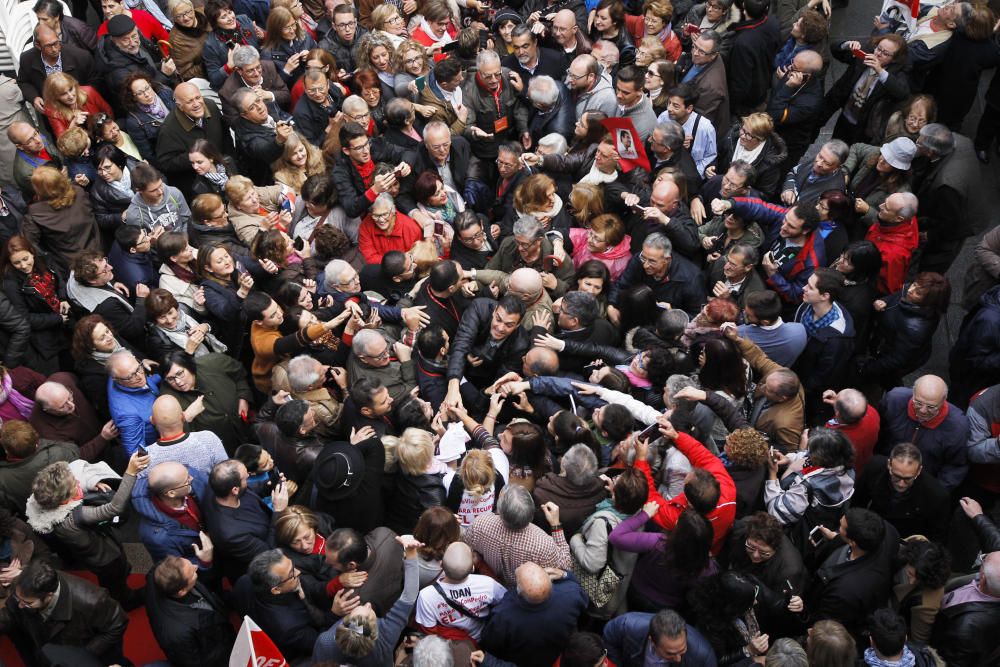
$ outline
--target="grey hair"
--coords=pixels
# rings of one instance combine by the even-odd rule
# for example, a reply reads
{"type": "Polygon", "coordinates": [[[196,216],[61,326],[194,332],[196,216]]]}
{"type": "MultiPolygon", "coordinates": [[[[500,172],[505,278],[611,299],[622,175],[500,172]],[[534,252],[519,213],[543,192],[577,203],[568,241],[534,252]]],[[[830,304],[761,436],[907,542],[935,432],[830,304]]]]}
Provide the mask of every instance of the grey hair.
{"type": "Polygon", "coordinates": [[[565,294],[562,300],[562,312],[568,316],[578,319],[581,327],[587,327],[593,324],[594,320],[599,316],[600,312],[599,304],[594,296],[588,293],[580,291],[570,291],[565,294]]]}
{"type": "Polygon", "coordinates": [[[421,135],[426,143],[429,133],[431,132],[443,130],[450,135],[450,129],[443,121],[435,120],[426,124],[421,135]]]}
{"type": "Polygon", "coordinates": [[[660,131],[663,135],[663,142],[665,146],[673,152],[678,151],[682,146],[685,139],[685,134],[682,126],[675,121],[671,120],[660,122],[656,125],[655,129],[660,131]]]}
{"type": "Polygon", "coordinates": [[[353,267],[346,261],[342,259],[334,259],[326,264],[324,271],[324,282],[329,291],[336,291],[341,284],[340,278],[346,270],[353,267]]]}
{"type": "MultiPolygon", "coordinates": [[[[121,360],[128,358],[135,360],[138,360],[133,353],[127,349],[125,350],[120,350],[112,353],[109,357],[106,366],[110,374],[112,373],[114,368],[119,364],[121,360]]],[[[113,375],[111,379],[115,379],[113,375]]]]}
{"type": "Polygon", "coordinates": [[[673,402],[676,394],[683,389],[689,387],[697,387],[697,383],[689,376],[681,374],[675,374],[669,376],[666,383],[666,389],[669,400],[673,402]]]}
{"type": "Polygon", "coordinates": [[[616,63],[618,63],[620,59],[620,51],[616,44],[610,41],[601,39],[594,43],[592,48],[591,55],[595,51],[604,52],[605,55],[616,63]]]}
{"type": "Polygon", "coordinates": [[[665,637],[670,639],[674,639],[686,633],[687,625],[685,621],[675,610],[665,609],[660,611],[651,619],[649,627],[650,635],[654,642],[659,642],[659,640],[665,637]]]}
{"type": "Polygon", "coordinates": [[[729,169],[733,170],[739,175],[745,179],[745,185],[750,185],[756,177],[756,171],[752,164],[743,160],[736,160],[730,163],[729,169]]]}
{"type": "Polygon", "coordinates": [[[372,329],[361,329],[353,338],[351,350],[356,356],[366,355],[372,343],[379,338],[383,338],[382,334],[372,329]]]}
{"type": "Polygon", "coordinates": [[[244,68],[256,62],[260,61],[260,55],[257,49],[250,45],[242,45],[233,50],[233,63],[235,68],[244,68]]]}
{"type": "Polygon", "coordinates": [[[374,208],[377,204],[386,205],[390,207],[390,209],[394,210],[396,209],[395,202],[393,197],[390,193],[386,192],[381,192],[375,199],[372,203],[370,208],[374,208]]]}
{"type": "Polygon", "coordinates": [[[917,196],[911,192],[900,192],[895,194],[903,199],[903,205],[900,209],[898,214],[905,219],[911,218],[917,214],[919,203],[917,196]]]}
{"type": "Polygon", "coordinates": [[[237,90],[233,95],[232,100],[233,104],[241,114],[249,104],[258,99],[254,90],[245,87],[237,90]]]}
{"type": "Polygon", "coordinates": [[[559,98],[559,88],[555,81],[552,77],[545,75],[539,75],[531,78],[528,85],[528,97],[533,104],[547,107],[551,107],[555,105],[559,98]]]}
{"type": "Polygon", "coordinates": [[[923,139],[922,145],[933,152],[937,155],[942,157],[950,154],[954,151],[955,145],[954,135],[948,127],[939,123],[931,123],[924,126],[919,132],[919,137],[923,139]]]}
{"type": "Polygon", "coordinates": [[[572,446],[563,456],[561,460],[561,471],[572,485],[581,487],[594,479],[597,473],[598,463],[596,456],[587,445],[581,443],[572,446]]]}
{"type": "Polygon", "coordinates": [[[507,528],[512,531],[520,531],[529,525],[534,517],[535,507],[531,494],[525,487],[513,484],[509,484],[502,489],[497,500],[497,512],[507,528]]]}
{"type": "Polygon", "coordinates": [[[643,242],[643,247],[648,247],[652,249],[659,249],[663,251],[665,256],[668,257],[672,256],[672,244],[666,235],[660,232],[654,232],[645,238],[643,242]]]}
{"type": "Polygon", "coordinates": [[[513,235],[526,237],[533,241],[542,236],[544,231],[542,226],[534,216],[530,215],[521,215],[516,221],[513,226],[513,235]]]}
{"type": "Polygon", "coordinates": [[[809,665],[807,654],[804,648],[794,640],[788,637],[783,637],[778,639],[774,642],[766,655],[764,663],[765,667],[808,667],[809,665]]]}
{"type": "Polygon", "coordinates": [[[493,50],[484,49],[477,54],[476,61],[477,70],[481,70],[484,65],[493,64],[500,64],[500,56],[493,50]]]}
{"type": "Polygon", "coordinates": [[[454,658],[448,641],[436,635],[428,635],[421,639],[413,649],[412,660],[413,667],[454,667],[454,658]]]}
{"type": "Polygon", "coordinates": [[[368,106],[364,99],[357,95],[349,95],[344,101],[341,106],[343,111],[347,114],[356,114],[368,112],[368,106]]]}
{"type": "Polygon", "coordinates": [[[247,572],[254,587],[258,592],[263,593],[281,584],[281,580],[273,571],[273,567],[283,561],[286,557],[281,549],[275,548],[257,554],[248,565],[247,572]]]}
{"type": "Polygon", "coordinates": [[[295,357],[288,362],[287,373],[289,384],[292,392],[298,393],[308,390],[316,381],[320,379],[320,373],[319,369],[321,365],[315,358],[307,354],[302,354],[295,357]]]}
{"type": "Polygon", "coordinates": [[[833,139],[822,146],[836,157],[842,166],[847,159],[850,149],[847,143],[838,139],[833,139]]]}
{"type": "Polygon", "coordinates": [[[721,35],[716,30],[705,30],[697,35],[698,37],[712,41],[714,45],[713,50],[714,52],[718,52],[722,39],[721,35]]]}
{"type": "Polygon", "coordinates": [[[568,144],[565,137],[563,135],[556,133],[550,133],[539,139],[538,143],[539,147],[544,147],[550,149],[554,155],[564,155],[568,150],[568,144]]]}
{"type": "Polygon", "coordinates": [[[730,247],[729,254],[735,253],[741,255],[742,255],[744,265],[756,265],[760,259],[759,252],[756,247],[747,243],[737,243],[730,247]]]}

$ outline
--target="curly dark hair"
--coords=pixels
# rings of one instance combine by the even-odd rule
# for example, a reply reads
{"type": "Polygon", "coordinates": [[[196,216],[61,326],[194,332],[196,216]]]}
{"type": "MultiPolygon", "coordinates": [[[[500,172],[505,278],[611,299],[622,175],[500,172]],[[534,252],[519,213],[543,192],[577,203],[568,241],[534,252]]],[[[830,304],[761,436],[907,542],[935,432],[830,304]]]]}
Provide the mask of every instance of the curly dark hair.
{"type": "Polygon", "coordinates": [[[164,87],[153,79],[150,74],[144,71],[134,71],[126,77],[122,83],[119,93],[121,102],[123,107],[126,111],[133,112],[138,110],[138,103],[135,99],[130,86],[137,80],[144,80],[158,97],[164,87]]]}
{"type": "Polygon", "coordinates": [[[943,587],[950,577],[951,563],[950,555],[946,548],[937,543],[926,540],[909,539],[903,541],[899,548],[898,557],[900,561],[906,565],[913,567],[917,585],[921,588],[932,590],[943,587]]]}
{"type": "Polygon", "coordinates": [[[696,626],[710,642],[717,655],[725,655],[741,649],[746,644],[745,640],[734,622],[755,606],[758,581],[751,576],[730,569],[705,579],[697,584],[688,595],[697,619],[696,626]]]}
{"type": "Polygon", "coordinates": [[[780,548],[782,544],[784,534],[782,526],[778,520],[766,512],[761,511],[753,514],[745,519],[746,534],[746,538],[760,541],[772,548],[777,552],[780,548]]]}

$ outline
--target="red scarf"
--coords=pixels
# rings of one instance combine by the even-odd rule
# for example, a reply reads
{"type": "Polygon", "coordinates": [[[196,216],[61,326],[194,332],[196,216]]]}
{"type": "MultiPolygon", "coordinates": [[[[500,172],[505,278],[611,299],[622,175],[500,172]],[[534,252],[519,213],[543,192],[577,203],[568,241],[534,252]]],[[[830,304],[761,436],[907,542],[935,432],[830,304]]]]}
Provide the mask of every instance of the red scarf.
{"type": "Polygon", "coordinates": [[[502,92],[503,84],[503,80],[501,79],[496,91],[492,91],[485,83],[477,72],[475,77],[477,85],[486,93],[492,95],[497,110],[498,118],[503,116],[500,103],[500,96],[502,92]]]}
{"type": "Polygon", "coordinates": [[[354,166],[362,177],[365,187],[370,188],[374,180],[375,162],[374,160],[369,160],[366,164],[360,164],[354,163],[354,166]]]}
{"type": "Polygon", "coordinates": [[[946,400],[942,405],[937,415],[933,418],[927,421],[921,422],[916,415],[913,405],[913,399],[911,398],[907,405],[907,412],[910,419],[918,423],[921,428],[934,429],[941,425],[948,415],[949,409],[949,404],[946,400]]]}
{"type": "Polygon", "coordinates": [[[326,541],[324,537],[317,531],[316,533],[313,550],[312,549],[312,554],[325,555],[326,551],[326,541]]]}
{"type": "Polygon", "coordinates": [[[60,313],[60,303],[56,294],[54,273],[48,271],[43,272],[34,272],[30,274],[27,279],[27,283],[36,290],[50,308],[56,313],[60,313]]]}
{"type": "Polygon", "coordinates": [[[193,497],[187,497],[183,507],[179,509],[171,507],[155,496],[151,496],[154,506],[164,514],[173,519],[188,529],[198,531],[202,530],[203,526],[199,507],[193,497]]]}

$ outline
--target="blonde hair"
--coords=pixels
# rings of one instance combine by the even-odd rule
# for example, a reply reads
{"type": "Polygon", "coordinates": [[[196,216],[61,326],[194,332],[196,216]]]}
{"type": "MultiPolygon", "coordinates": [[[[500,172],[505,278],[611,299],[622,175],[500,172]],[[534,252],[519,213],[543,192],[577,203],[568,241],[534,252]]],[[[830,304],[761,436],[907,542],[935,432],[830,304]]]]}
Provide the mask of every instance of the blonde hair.
{"type": "Polygon", "coordinates": [[[32,492],[38,505],[44,509],[54,509],[68,500],[75,493],[78,483],[67,463],[62,461],[51,464],[39,471],[32,482],[32,492]]]}
{"type": "Polygon", "coordinates": [[[64,156],[77,158],[83,155],[83,154],[91,144],[90,138],[86,131],[77,126],[73,126],[62,133],[56,142],[59,150],[64,156]]]}
{"type": "Polygon", "coordinates": [[[413,476],[424,474],[433,461],[435,447],[432,434],[419,428],[410,427],[405,430],[399,439],[396,451],[396,457],[401,471],[408,475],[413,476]]]}
{"type": "Polygon", "coordinates": [[[650,35],[643,38],[640,42],[639,46],[644,47],[649,50],[651,58],[650,63],[661,60],[665,60],[667,58],[667,54],[663,44],[658,37],[650,35]]]}
{"type": "Polygon", "coordinates": [[[43,89],[43,99],[47,108],[55,109],[65,120],[72,121],[75,116],[75,111],[61,102],[58,98],[72,88],[76,87],[76,103],[78,108],[82,108],[88,99],[88,95],[73,76],[62,72],[57,72],[46,77],[43,89]]]}
{"type": "Polygon", "coordinates": [[[301,194],[301,190],[305,181],[309,176],[327,173],[326,163],[321,150],[313,145],[300,134],[293,132],[286,141],[282,155],[272,163],[272,170],[275,180],[288,186],[297,194],[301,194]],[[304,146],[306,151],[306,163],[304,169],[295,166],[290,162],[292,153],[300,145],[304,146]]]}
{"type": "Polygon", "coordinates": [[[184,10],[188,8],[195,10],[194,6],[191,0],[170,0],[168,3],[168,13],[172,19],[184,10]]]}
{"type": "Polygon", "coordinates": [[[392,56],[392,60],[393,66],[396,72],[403,72],[405,55],[407,51],[413,50],[417,51],[422,59],[422,64],[421,71],[425,73],[430,69],[429,61],[423,46],[418,42],[412,39],[404,39],[398,46],[392,56]]]}
{"type": "Polygon", "coordinates": [[[487,451],[474,449],[469,451],[462,462],[458,472],[463,483],[465,490],[477,498],[495,487],[496,472],[491,455],[487,451]]]}
{"type": "Polygon", "coordinates": [[[433,240],[429,239],[423,239],[416,242],[410,251],[412,261],[417,265],[417,275],[421,277],[429,273],[430,269],[440,261],[439,252],[433,240]]]}
{"type": "Polygon", "coordinates": [[[349,658],[353,660],[359,660],[369,655],[373,649],[378,639],[378,626],[376,620],[370,616],[361,614],[356,611],[345,617],[337,627],[335,634],[335,641],[339,649],[349,658]]]}
{"type": "Polygon", "coordinates": [[[570,203],[574,210],[573,216],[579,223],[587,223],[599,215],[604,213],[604,201],[603,186],[589,183],[578,183],[573,186],[569,196],[570,203]]]}
{"type": "Polygon", "coordinates": [[[39,200],[48,202],[53,209],[59,210],[69,207],[75,200],[77,193],[71,181],[59,170],[51,166],[44,165],[34,170],[31,177],[31,185],[39,200]]]}
{"type": "Polygon", "coordinates": [[[238,175],[234,175],[229,178],[224,188],[227,196],[231,203],[235,206],[245,198],[255,187],[252,181],[247,177],[238,175]]]}
{"type": "Polygon", "coordinates": [[[756,112],[743,117],[741,121],[746,124],[752,134],[757,137],[766,138],[770,136],[774,129],[774,122],[769,114],[761,112],[756,112]]]}
{"type": "Polygon", "coordinates": [[[402,16],[397,8],[390,4],[380,4],[371,12],[370,19],[373,30],[384,30],[387,23],[394,16],[402,16]]]}
{"type": "Polygon", "coordinates": [[[399,438],[391,435],[384,435],[381,439],[385,453],[384,473],[393,473],[397,471],[399,438]]]}
{"type": "Polygon", "coordinates": [[[275,542],[280,546],[289,546],[303,526],[307,527],[315,531],[319,524],[317,517],[309,508],[298,505],[287,506],[286,511],[279,516],[275,523],[275,542]]]}

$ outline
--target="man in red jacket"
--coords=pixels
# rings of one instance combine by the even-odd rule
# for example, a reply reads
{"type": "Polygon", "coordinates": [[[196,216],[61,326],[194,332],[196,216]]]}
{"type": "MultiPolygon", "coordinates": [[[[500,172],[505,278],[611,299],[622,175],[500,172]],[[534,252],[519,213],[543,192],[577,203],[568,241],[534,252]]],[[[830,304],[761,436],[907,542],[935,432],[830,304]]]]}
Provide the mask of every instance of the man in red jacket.
{"type": "Polygon", "coordinates": [[[712,526],[714,535],[711,553],[718,556],[724,544],[725,539],[735,520],[736,506],[736,489],[735,484],[720,459],[691,436],[676,431],[665,415],[658,419],[660,434],[674,445],[690,462],[692,469],[685,481],[684,492],[668,500],[659,495],[647,461],[648,443],[636,443],[636,467],[645,474],[649,488],[649,500],[659,503],[659,511],[653,518],[654,522],[668,531],[674,528],[682,512],[689,506],[708,519],[712,526]]]}
{"type": "MultiPolygon", "coordinates": [[[[874,448],[878,441],[881,418],[877,410],[871,406],[863,393],[855,389],[848,388],[837,392],[829,389],[823,392],[823,401],[834,408],[834,417],[826,422],[825,427],[842,431],[851,442],[855,453],[854,467],[856,475],[860,475],[865,466],[872,457],[874,448]]],[[[808,429],[803,434],[803,443],[808,439],[808,429]]]]}
{"type": "Polygon", "coordinates": [[[903,287],[913,252],[917,247],[919,241],[917,219],[918,199],[913,193],[901,192],[890,195],[879,207],[877,221],[871,226],[866,234],[866,239],[874,243],[881,253],[882,261],[878,283],[879,294],[884,295],[895,293],[903,287]]]}

